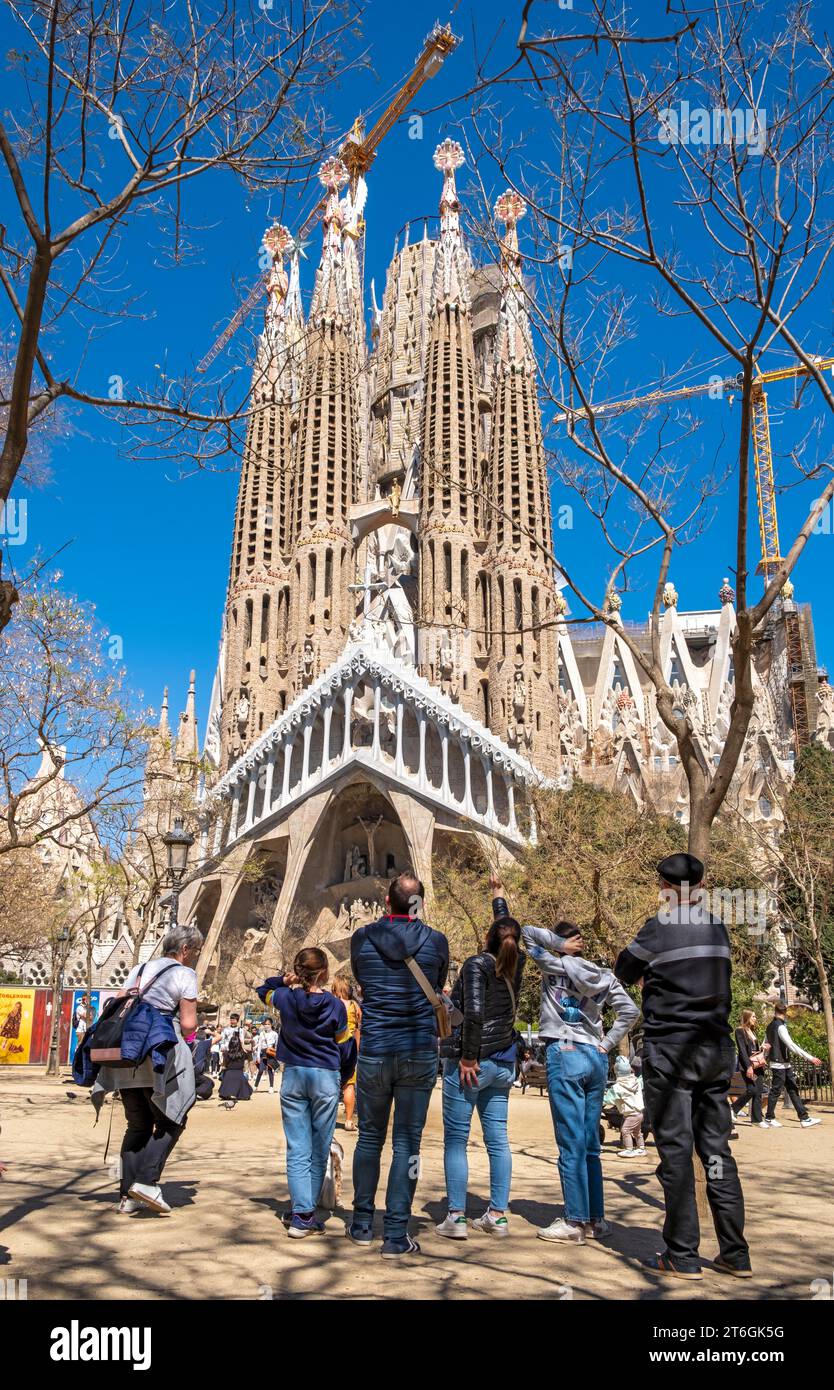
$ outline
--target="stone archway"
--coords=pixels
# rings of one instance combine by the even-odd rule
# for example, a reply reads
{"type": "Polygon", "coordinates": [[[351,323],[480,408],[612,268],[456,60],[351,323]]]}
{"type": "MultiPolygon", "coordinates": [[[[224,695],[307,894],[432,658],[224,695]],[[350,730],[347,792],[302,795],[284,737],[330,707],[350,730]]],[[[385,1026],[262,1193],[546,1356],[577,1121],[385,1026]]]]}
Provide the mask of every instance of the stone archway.
{"type": "Polygon", "coordinates": [[[285,954],[287,958],[300,944],[321,946],[327,953],[333,975],[348,965],[351,934],[358,927],[382,914],[389,879],[412,864],[408,838],[388,792],[375,780],[358,773],[334,795],[320,822],[314,842],[301,873],[285,938],[285,954]]]}

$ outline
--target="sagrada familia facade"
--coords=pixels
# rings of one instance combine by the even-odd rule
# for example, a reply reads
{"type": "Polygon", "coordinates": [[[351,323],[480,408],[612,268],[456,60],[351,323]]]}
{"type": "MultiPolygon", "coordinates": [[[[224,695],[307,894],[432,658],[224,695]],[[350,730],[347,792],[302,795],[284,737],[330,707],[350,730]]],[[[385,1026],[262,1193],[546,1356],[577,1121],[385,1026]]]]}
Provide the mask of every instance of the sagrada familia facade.
{"type": "MultiPolygon", "coordinates": [[[[207,937],[199,971],[207,984],[234,961],[287,958],[302,939],[326,947],[336,970],[347,961],[351,930],[378,912],[391,874],[412,865],[431,895],[434,856],[474,838],[497,863],[537,835],[532,792],[544,782],[567,788],[579,776],[685,818],[685,788],[673,741],[657,716],[652,691],[626,643],[623,615],[612,606],[606,625],[573,628],[556,561],[533,346],[516,228],[525,208],[514,192],[499,197],[494,216],[503,231],[493,265],[473,266],[463,235],[456,177],[464,152],[446,139],[433,156],[442,184],[438,232],[397,247],[381,300],[365,323],[360,231],[365,184],[354,187],[338,158],[324,163],[323,247],[308,314],[304,313],[292,236],[279,225],[264,237],[272,259],[264,327],[254,365],[251,418],[241,471],[220,655],[203,752],[199,755],[192,689],[176,738],[164,727],[150,755],[149,783],[177,782],[193,793],[198,835],[179,918],[198,922],[207,937]]],[[[834,744],[834,690],[818,681],[809,613],[786,596],[756,659],[756,706],[737,782],[746,815],[765,820],[773,813],[764,789],[769,779],[790,777],[799,718],[804,736],[834,744]]],[[[681,612],[673,586],[667,586],[660,625],[663,662],[709,763],[720,754],[733,693],[734,593],[725,579],[714,611],[681,612]]],[[[646,623],[627,629],[648,650],[646,623]]]]}

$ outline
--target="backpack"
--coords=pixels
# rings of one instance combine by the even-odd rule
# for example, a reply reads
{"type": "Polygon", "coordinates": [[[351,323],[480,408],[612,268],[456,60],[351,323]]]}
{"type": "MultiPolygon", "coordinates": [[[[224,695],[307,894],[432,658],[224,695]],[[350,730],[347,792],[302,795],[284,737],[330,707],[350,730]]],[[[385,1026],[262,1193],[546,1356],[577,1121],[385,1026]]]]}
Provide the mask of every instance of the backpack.
{"type": "MultiPolygon", "coordinates": [[[[113,1066],[136,1066],[135,1059],[123,1059],[121,1049],[124,1029],[128,1018],[144,994],[141,984],[141,979],[146,963],[142,963],[135,985],[122,997],[110,1000],[104,1007],[97,1024],[89,1032],[91,1036],[89,1055],[91,1062],[98,1065],[105,1064],[113,1066]]],[[[175,960],[154,975],[148,983],[147,989],[177,964],[175,960]]]]}

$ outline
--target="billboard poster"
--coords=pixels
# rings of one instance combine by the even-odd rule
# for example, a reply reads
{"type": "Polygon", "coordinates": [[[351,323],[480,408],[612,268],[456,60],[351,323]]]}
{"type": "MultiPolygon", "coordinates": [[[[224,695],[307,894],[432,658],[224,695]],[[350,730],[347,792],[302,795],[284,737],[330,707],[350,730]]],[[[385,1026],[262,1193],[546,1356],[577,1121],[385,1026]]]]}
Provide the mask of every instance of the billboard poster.
{"type": "Polygon", "coordinates": [[[95,989],[90,992],[84,989],[76,989],[73,993],[72,998],[70,1022],[70,1035],[68,1056],[67,1060],[71,1062],[77,1046],[86,1031],[98,1018],[101,1005],[99,989],[95,989]]]}
{"type": "Polygon", "coordinates": [[[30,1059],[30,1052],[35,994],[34,988],[0,986],[0,1064],[27,1064],[30,1059]]]}

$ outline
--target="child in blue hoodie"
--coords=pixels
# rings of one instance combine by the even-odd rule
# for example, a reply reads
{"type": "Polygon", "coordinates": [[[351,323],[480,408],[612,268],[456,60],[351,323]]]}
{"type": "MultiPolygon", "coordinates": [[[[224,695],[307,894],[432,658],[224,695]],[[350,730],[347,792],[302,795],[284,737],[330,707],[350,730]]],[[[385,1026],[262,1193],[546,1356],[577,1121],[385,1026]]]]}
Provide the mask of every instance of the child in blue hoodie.
{"type": "Polygon", "coordinates": [[[280,1100],[287,1150],[287,1173],[292,1212],[288,1227],[289,1237],[298,1238],[324,1233],[324,1223],[316,1219],[316,1206],[324,1179],[336,1122],[342,1060],[340,1045],[348,1039],[348,1019],[343,1001],[325,989],[328,976],[327,957],[319,948],[304,948],[296,955],[291,973],[269,978],[255,991],[266,1006],[279,1012],[281,1024],[276,1057],[284,1064],[280,1100]]]}

